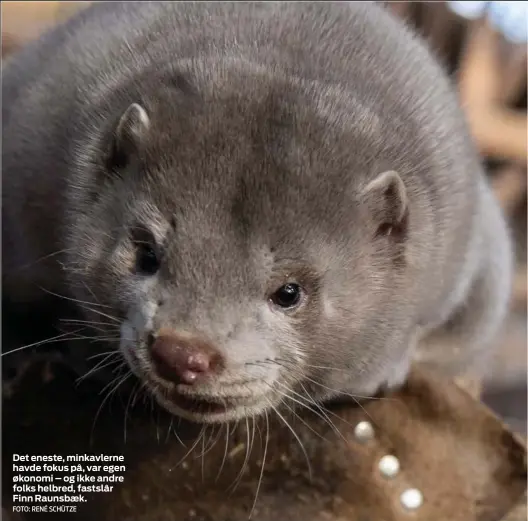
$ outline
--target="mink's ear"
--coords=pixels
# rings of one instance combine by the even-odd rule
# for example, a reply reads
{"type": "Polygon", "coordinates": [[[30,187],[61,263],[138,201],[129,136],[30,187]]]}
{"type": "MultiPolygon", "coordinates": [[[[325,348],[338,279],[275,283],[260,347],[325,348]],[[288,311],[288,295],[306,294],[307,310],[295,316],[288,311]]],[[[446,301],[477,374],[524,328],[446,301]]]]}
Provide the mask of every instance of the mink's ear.
{"type": "Polygon", "coordinates": [[[409,207],[406,188],[399,174],[394,171],[388,171],[379,175],[364,188],[361,194],[361,199],[367,206],[377,226],[376,236],[391,236],[395,239],[404,239],[407,231],[409,207]]]}
{"type": "Polygon", "coordinates": [[[137,103],[132,103],[121,116],[113,132],[107,162],[108,168],[113,171],[122,169],[128,165],[135,156],[140,152],[150,126],[150,119],[145,109],[137,103]]]}

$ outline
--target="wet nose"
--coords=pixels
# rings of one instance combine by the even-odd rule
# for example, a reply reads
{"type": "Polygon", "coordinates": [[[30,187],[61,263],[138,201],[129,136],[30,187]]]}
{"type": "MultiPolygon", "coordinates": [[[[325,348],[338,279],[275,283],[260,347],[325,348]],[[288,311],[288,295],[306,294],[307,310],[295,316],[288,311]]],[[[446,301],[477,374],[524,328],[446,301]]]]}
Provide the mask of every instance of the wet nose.
{"type": "Polygon", "coordinates": [[[216,350],[207,342],[197,337],[189,337],[170,332],[161,332],[156,337],[150,337],[150,349],[153,362],[159,375],[174,383],[192,385],[215,370],[220,361],[220,357],[216,350]]]}

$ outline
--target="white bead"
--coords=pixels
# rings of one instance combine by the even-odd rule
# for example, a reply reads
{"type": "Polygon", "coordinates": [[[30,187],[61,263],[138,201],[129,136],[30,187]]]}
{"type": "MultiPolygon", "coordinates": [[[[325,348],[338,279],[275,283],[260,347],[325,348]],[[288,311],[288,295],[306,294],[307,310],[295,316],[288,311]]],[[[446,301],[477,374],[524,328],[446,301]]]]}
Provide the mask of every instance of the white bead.
{"type": "Polygon", "coordinates": [[[401,504],[402,502],[403,507],[409,510],[416,510],[422,505],[423,501],[423,496],[421,492],[417,489],[408,489],[403,492],[400,498],[401,504]]]}
{"type": "Polygon", "coordinates": [[[365,442],[371,440],[374,436],[374,431],[373,427],[370,422],[366,421],[362,421],[356,425],[354,432],[356,438],[361,442],[365,442]]]}
{"type": "Polygon", "coordinates": [[[391,478],[397,475],[400,469],[400,465],[399,461],[395,456],[391,455],[386,455],[381,458],[379,462],[378,467],[382,475],[388,478],[391,478]]]}

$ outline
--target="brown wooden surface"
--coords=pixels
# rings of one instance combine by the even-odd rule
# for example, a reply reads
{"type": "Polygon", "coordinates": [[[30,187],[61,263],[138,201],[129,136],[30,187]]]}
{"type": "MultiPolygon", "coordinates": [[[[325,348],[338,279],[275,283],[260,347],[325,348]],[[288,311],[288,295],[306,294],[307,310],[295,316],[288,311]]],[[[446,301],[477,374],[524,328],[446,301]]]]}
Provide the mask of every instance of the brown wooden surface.
{"type": "MultiPolygon", "coordinates": [[[[3,461],[11,461],[11,454],[124,454],[127,468],[125,481],[109,494],[91,494],[75,515],[68,513],[67,521],[246,521],[260,483],[253,521],[347,521],[367,519],[390,521],[499,521],[521,500],[526,489],[526,451],[523,443],[481,404],[453,383],[416,368],[402,390],[364,402],[360,408],[353,402],[331,405],[325,410],[335,427],[331,426],[320,413],[297,409],[297,417],[285,408],[281,411],[298,437],[272,412],[269,418],[269,439],[264,459],[265,418],[260,418],[255,436],[251,434],[251,422],[232,427],[226,449],[226,436],[213,443],[223,431],[209,429],[204,438],[199,438],[200,425],[172,421],[162,410],[143,406],[141,399],[130,404],[125,393],[103,408],[94,427],[94,418],[103,397],[98,394],[96,385],[87,381],[79,388],[60,368],[44,383],[36,368],[28,373],[17,393],[4,403],[3,419],[11,428],[3,431],[3,461]],[[423,506],[413,515],[401,508],[399,495],[409,487],[419,488],[424,496],[423,506]],[[392,480],[381,477],[377,466],[381,457],[390,453],[400,460],[401,471],[392,480]],[[368,443],[359,443],[353,432],[359,421],[371,421],[375,435],[368,443]],[[230,488],[243,468],[241,481],[234,489],[230,488]],[[129,412],[125,439],[125,409],[129,412]]],[[[4,505],[7,509],[11,495],[11,465],[2,466],[4,505]]],[[[56,515],[37,514],[20,516],[20,521],[57,519],[56,515]]]]}

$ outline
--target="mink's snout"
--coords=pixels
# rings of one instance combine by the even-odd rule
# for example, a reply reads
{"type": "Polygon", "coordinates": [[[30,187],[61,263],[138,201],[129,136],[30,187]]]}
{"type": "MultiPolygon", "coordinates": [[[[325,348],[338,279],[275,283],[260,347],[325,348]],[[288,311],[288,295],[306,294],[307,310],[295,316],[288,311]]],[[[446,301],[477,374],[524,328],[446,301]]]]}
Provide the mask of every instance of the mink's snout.
{"type": "Polygon", "coordinates": [[[218,372],[223,366],[223,359],[219,352],[207,341],[197,336],[179,334],[172,330],[162,329],[155,335],[149,335],[148,346],[156,371],[162,377],[176,384],[192,385],[209,376],[218,372]]]}

